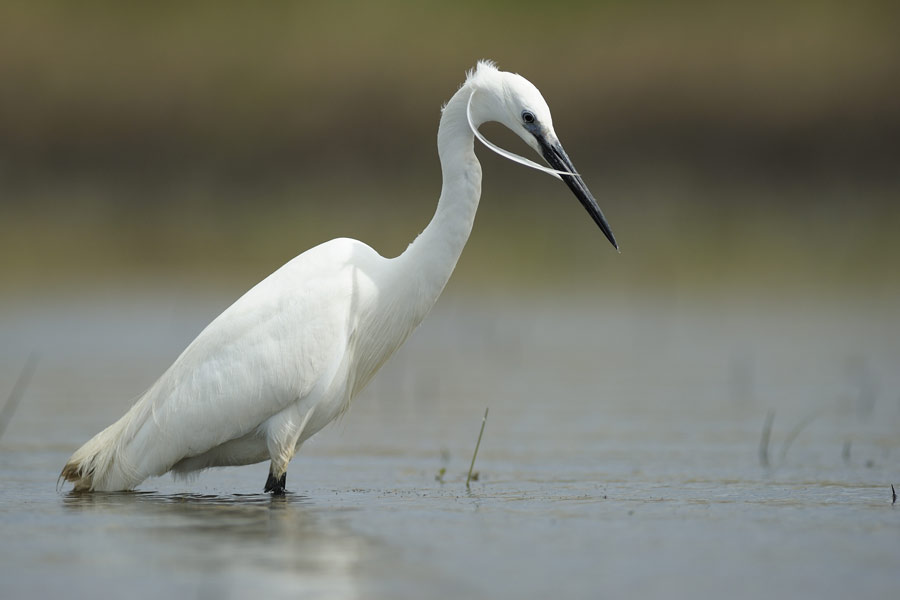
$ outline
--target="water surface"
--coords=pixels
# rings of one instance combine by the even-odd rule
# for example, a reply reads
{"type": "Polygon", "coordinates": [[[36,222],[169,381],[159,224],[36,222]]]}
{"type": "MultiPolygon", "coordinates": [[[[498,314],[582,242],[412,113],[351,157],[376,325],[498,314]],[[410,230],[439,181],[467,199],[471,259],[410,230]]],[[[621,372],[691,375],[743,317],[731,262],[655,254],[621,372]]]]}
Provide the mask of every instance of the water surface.
{"type": "Polygon", "coordinates": [[[0,380],[8,391],[32,348],[41,352],[41,363],[0,445],[0,597],[96,596],[234,598],[250,596],[334,598],[511,597],[825,597],[889,597],[900,584],[900,508],[891,505],[890,483],[900,484],[900,324],[893,303],[799,297],[761,302],[729,297],[697,303],[646,296],[573,299],[447,297],[340,421],[309,441],[292,463],[284,499],[261,494],[267,465],[209,471],[190,481],[149,479],[136,494],[75,494],[55,488],[58,472],[73,449],[120,415],[231,297],[222,293],[157,292],[92,294],[51,302],[8,303],[3,308],[0,380]],[[480,477],[467,491],[464,480],[485,406],[491,409],[476,467],[480,477]],[[759,445],[765,414],[774,409],[768,468],[761,465],[759,445]]]}

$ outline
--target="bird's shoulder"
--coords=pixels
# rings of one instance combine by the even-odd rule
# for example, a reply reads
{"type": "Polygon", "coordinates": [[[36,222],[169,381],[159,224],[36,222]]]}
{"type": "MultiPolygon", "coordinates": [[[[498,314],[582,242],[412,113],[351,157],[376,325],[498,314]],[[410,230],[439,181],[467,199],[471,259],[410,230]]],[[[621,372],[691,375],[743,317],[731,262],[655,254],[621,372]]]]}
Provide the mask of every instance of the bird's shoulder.
{"type": "Polygon", "coordinates": [[[304,277],[328,275],[335,275],[343,268],[349,266],[364,269],[374,267],[386,260],[367,244],[351,238],[336,238],[313,247],[291,260],[272,275],[277,276],[283,274],[295,277],[304,277]]]}
{"type": "Polygon", "coordinates": [[[348,238],[338,238],[316,246],[294,258],[250,289],[212,322],[198,339],[221,344],[250,334],[269,335],[278,332],[288,333],[292,328],[301,327],[314,331],[314,325],[335,315],[346,314],[347,305],[352,301],[360,302],[360,288],[366,289],[367,274],[377,270],[385,259],[364,243],[348,238]]]}
{"type": "Polygon", "coordinates": [[[376,277],[388,261],[369,246],[360,241],[348,238],[338,238],[326,242],[308,250],[288,262],[254,287],[246,294],[255,303],[266,304],[303,303],[308,309],[316,305],[330,306],[340,302],[347,294],[360,292],[360,286],[365,287],[371,278],[376,277]]]}

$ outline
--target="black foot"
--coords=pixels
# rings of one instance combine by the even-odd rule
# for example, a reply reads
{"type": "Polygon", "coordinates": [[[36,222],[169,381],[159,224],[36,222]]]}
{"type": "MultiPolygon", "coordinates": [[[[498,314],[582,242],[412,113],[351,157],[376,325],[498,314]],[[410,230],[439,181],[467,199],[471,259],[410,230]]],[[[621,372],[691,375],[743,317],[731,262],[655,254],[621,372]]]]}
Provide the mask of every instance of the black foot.
{"type": "Polygon", "coordinates": [[[276,479],[270,470],[265,486],[264,491],[269,492],[276,496],[282,496],[285,494],[286,472],[282,474],[280,478],[276,479]]]}

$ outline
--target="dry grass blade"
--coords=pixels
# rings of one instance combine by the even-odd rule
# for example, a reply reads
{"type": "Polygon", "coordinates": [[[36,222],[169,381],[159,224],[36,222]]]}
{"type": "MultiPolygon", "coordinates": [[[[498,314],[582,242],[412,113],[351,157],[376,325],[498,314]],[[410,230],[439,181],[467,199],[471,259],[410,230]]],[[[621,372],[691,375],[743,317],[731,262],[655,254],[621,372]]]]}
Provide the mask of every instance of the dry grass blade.
{"type": "Polygon", "coordinates": [[[783,442],[779,459],[779,464],[784,463],[789,449],[795,440],[803,430],[825,412],[823,408],[815,411],[797,424],[790,432],[783,442]]]}
{"type": "Polygon", "coordinates": [[[466,483],[466,487],[469,488],[470,484],[473,474],[473,470],[475,462],[480,445],[484,430],[489,409],[489,406],[485,411],[476,445],[470,465],[470,468],[468,472],[466,483]]]}
{"type": "Polygon", "coordinates": [[[769,449],[771,430],[775,414],[775,411],[770,409],[766,414],[761,436],[759,447],[759,459],[761,464],[764,468],[768,468],[770,466],[769,453],[769,449]]]}
{"type": "Polygon", "coordinates": [[[33,351],[29,356],[18,377],[3,408],[0,412],[0,436],[1,438],[13,416],[29,384],[39,360],[39,354],[33,351]]]}

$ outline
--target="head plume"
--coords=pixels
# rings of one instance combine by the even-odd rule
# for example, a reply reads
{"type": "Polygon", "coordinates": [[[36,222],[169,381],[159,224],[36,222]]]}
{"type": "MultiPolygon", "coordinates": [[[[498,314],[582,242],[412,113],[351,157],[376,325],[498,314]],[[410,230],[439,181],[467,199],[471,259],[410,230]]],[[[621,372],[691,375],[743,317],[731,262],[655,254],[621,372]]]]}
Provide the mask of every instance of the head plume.
{"type": "MultiPolygon", "coordinates": [[[[497,114],[494,118],[477,118],[473,106],[476,102],[488,102],[498,113],[510,105],[516,104],[517,96],[526,95],[538,101],[546,108],[546,104],[535,86],[519,75],[500,71],[494,62],[489,60],[480,60],[474,69],[468,71],[464,86],[470,89],[466,113],[469,126],[475,136],[481,143],[494,152],[510,160],[547,173],[557,178],[561,175],[575,175],[575,173],[553,169],[501,148],[489,141],[479,132],[478,127],[487,120],[501,120],[501,115],[497,114]]],[[[549,121],[549,110],[547,110],[547,118],[549,121]]]]}

